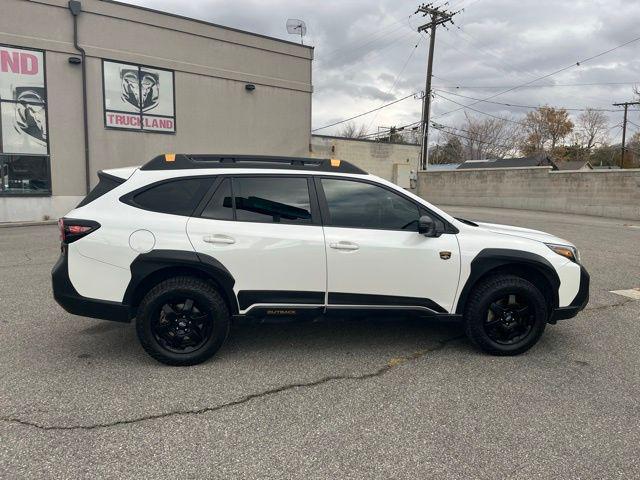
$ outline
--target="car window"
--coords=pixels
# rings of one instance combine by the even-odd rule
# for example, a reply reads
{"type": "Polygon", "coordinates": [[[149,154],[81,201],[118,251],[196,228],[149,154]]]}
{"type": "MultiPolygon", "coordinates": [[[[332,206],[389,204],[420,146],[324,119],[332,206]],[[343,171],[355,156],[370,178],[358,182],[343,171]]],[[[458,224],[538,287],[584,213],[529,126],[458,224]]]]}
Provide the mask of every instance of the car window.
{"type": "Polygon", "coordinates": [[[216,190],[214,194],[202,212],[201,216],[205,218],[221,220],[233,220],[234,218],[232,200],[231,183],[231,179],[228,178],[223,180],[216,190]]]}
{"type": "Polygon", "coordinates": [[[337,179],[322,179],[321,181],[329,211],[329,225],[334,226],[358,228],[385,229],[417,231],[417,222],[420,215],[418,207],[412,202],[385,188],[367,183],[337,179]]]}
{"type": "Polygon", "coordinates": [[[148,210],[161,213],[190,216],[212,183],[213,179],[206,177],[197,178],[179,179],[161,183],[139,193],[134,196],[133,200],[134,204],[148,210]]]}
{"type": "Polygon", "coordinates": [[[235,177],[233,181],[233,192],[235,200],[236,220],[245,221],[284,223],[311,223],[312,218],[307,178],[249,177],[235,177]]]}

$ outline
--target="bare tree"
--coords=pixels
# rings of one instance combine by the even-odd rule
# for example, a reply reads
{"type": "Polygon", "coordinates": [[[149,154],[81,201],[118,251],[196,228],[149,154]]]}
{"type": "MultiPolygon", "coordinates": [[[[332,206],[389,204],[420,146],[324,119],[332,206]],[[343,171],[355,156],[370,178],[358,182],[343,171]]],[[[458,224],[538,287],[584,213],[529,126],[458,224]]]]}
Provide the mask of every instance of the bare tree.
{"type": "Polygon", "coordinates": [[[444,164],[461,163],[465,161],[464,154],[464,148],[458,136],[442,131],[437,145],[429,152],[429,164],[444,164]]]}
{"type": "Polygon", "coordinates": [[[597,144],[605,144],[608,140],[607,116],[602,112],[589,108],[578,116],[577,129],[578,140],[582,147],[588,152],[597,144]]]}
{"type": "Polygon", "coordinates": [[[510,119],[478,118],[465,114],[465,121],[461,127],[455,132],[462,144],[463,156],[465,160],[472,159],[504,158],[512,155],[518,150],[519,140],[519,130],[517,122],[510,121],[510,119]]]}
{"type": "Polygon", "coordinates": [[[367,133],[367,128],[364,124],[358,125],[353,122],[349,122],[341,129],[338,136],[346,138],[360,138],[364,137],[367,133]]]}

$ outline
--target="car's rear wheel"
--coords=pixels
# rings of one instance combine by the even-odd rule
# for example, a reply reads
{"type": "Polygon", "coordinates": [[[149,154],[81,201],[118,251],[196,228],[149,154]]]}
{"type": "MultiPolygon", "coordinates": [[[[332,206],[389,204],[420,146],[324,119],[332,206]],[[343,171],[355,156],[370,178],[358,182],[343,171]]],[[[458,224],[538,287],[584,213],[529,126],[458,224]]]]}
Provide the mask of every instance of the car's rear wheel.
{"type": "Polygon", "coordinates": [[[212,285],[200,279],[191,277],[176,277],[164,281],[152,288],[144,297],[139,307],[136,322],[136,329],[140,342],[147,353],[160,362],[171,365],[192,365],[200,363],[212,357],[222,346],[228,335],[230,324],[229,310],[224,300],[212,285]]]}
{"type": "Polygon", "coordinates": [[[517,355],[530,349],[539,339],[543,333],[547,322],[548,310],[544,296],[536,286],[524,279],[513,275],[496,275],[483,280],[470,294],[465,310],[466,333],[472,342],[483,351],[495,355],[517,355]]]}

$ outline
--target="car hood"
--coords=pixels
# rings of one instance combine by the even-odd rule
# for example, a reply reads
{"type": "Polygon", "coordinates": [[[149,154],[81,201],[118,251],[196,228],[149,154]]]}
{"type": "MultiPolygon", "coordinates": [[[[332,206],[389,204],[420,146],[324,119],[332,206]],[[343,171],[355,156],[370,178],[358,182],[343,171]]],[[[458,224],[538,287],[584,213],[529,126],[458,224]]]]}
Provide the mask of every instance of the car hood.
{"type": "Polygon", "coordinates": [[[574,246],[572,243],[566,240],[548,233],[536,230],[513,226],[480,222],[474,222],[481,228],[495,233],[506,234],[521,237],[546,243],[550,243],[574,246]]]}

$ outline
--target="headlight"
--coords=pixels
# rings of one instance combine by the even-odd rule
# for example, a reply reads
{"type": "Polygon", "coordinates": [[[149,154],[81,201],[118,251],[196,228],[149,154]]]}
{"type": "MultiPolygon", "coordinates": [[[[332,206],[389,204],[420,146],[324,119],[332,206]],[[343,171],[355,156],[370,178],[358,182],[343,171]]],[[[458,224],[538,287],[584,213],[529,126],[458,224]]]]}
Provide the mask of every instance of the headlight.
{"type": "Polygon", "coordinates": [[[576,263],[580,263],[580,257],[577,248],[571,246],[565,245],[552,244],[546,243],[547,247],[548,247],[557,254],[562,256],[576,263]]]}

